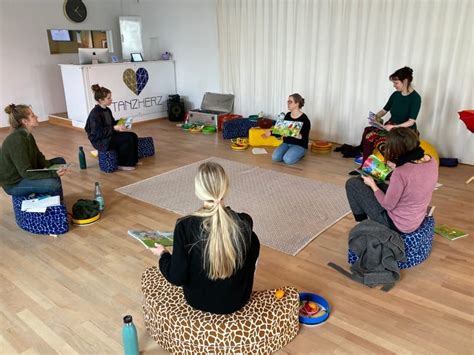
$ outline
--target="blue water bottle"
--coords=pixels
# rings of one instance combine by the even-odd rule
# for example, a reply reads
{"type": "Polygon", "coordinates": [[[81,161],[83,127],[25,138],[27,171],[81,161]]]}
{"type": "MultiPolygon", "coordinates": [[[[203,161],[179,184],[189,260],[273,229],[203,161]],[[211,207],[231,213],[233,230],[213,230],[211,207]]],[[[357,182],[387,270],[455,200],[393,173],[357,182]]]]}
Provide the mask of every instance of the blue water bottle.
{"type": "Polygon", "coordinates": [[[131,315],[126,315],[123,319],[124,322],[122,330],[122,334],[124,351],[124,355],[139,355],[137,332],[131,315]]]}

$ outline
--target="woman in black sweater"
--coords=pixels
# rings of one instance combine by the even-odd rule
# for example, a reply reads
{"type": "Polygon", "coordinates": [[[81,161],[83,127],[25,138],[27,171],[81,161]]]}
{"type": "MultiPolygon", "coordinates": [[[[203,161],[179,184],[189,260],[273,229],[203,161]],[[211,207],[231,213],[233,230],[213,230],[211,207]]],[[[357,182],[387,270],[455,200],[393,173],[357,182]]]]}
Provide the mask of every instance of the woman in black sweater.
{"type": "Polygon", "coordinates": [[[113,118],[112,112],[109,107],[112,102],[112,95],[110,90],[96,84],[91,86],[97,105],[91,111],[87,120],[85,128],[89,139],[92,145],[99,151],[116,150],[118,155],[118,168],[121,170],[134,170],[138,160],[138,136],[132,132],[127,132],[127,128],[123,125],[119,125],[117,121],[113,118]]]}
{"type": "Polygon", "coordinates": [[[256,262],[259,255],[260,245],[258,238],[253,231],[253,222],[250,216],[244,213],[237,213],[224,205],[223,199],[227,191],[229,182],[224,170],[218,163],[208,162],[200,165],[195,181],[195,191],[198,198],[203,201],[203,207],[191,215],[182,218],[177,221],[174,232],[173,255],[158,243],[150,250],[160,258],[159,263],[160,270],[164,277],[172,284],[183,287],[184,296],[189,305],[200,310],[220,314],[232,313],[240,309],[249,301],[252,289],[256,262]]]}
{"type": "MultiPolygon", "coordinates": [[[[275,149],[272,155],[272,160],[276,162],[283,162],[290,165],[296,163],[304,157],[308,149],[309,140],[309,136],[311,129],[311,123],[306,114],[300,110],[304,106],[305,102],[304,98],[299,93],[294,93],[288,97],[287,103],[289,112],[285,116],[284,120],[292,122],[302,122],[302,127],[299,135],[295,137],[283,136],[283,143],[275,149]]],[[[264,138],[270,137],[272,134],[271,130],[267,130],[262,136],[264,138]]]]}

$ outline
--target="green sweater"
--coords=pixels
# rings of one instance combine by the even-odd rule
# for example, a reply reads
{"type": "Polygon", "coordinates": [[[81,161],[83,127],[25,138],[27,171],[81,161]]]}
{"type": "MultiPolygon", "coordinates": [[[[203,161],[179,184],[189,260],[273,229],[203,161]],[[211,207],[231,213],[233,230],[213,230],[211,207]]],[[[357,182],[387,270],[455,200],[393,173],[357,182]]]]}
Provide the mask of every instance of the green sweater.
{"type": "MultiPolygon", "coordinates": [[[[410,119],[410,118],[416,120],[421,106],[421,96],[415,91],[411,92],[408,96],[403,96],[399,91],[395,91],[390,97],[387,103],[384,107],[384,111],[390,111],[391,116],[389,121],[394,125],[402,124],[410,119]]],[[[416,124],[410,127],[416,129],[416,124]]]]}
{"type": "Polygon", "coordinates": [[[51,165],[50,163],[39,150],[34,139],[33,135],[23,128],[19,128],[10,134],[4,141],[0,150],[0,186],[4,187],[14,185],[24,178],[31,179],[40,179],[45,178],[58,177],[56,171],[32,172],[27,172],[28,169],[38,169],[48,167],[51,165]]]}

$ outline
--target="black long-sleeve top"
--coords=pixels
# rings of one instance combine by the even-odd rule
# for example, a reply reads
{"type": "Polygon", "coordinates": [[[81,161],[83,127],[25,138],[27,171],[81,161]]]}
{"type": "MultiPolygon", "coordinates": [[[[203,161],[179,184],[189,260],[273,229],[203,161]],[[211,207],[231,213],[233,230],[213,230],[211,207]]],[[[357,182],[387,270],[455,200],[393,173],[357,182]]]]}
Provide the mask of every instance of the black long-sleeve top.
{"type": "Polygon", "coordinates": [[[165,253],[161,256],[159,263],[160,271],[169,282],[175,285],[183,287],[184,295],[189,305],[200,310],[220,314],[232,313],[240,309],[249,301],[252,290],[255,268],[260,249],[260,244],[257,236],[253,231],[253,222],[250,216],[244,213],[236,213],[227,207],[227,211],[240,223],[246,242],[246,253],[243,267],[228,278],[220,280],[211,280],[204,269],[202,260],[206,237],[201,226],[203,218],[195,216],[188,216],[178,220],[174,231],[173,254],[165,253]]]}
{"type": "Polygon", "coordinates": [[[304,149],[308,149],[309,139],[309,135],[311,128],[311,123],[309,119],[306,114],[302,113],[302,115],[295,119],[291,117],[291,112],[288,112],[285,116],[285,121],[293,121],[304,122],[300,132],[301,138],[302,139],[298,139],[294,137],[284,137],[282,142],[289,144],[298,145],[304,148],[304,149]]]}
{"type": "Polygon", "coordinates": [[[104,151],[108,150],[109,144],[113,134],[115,133],[114,128],[118,121],[115,121],[113,117],[112,112],[108,107],[104,108],[97,104],[91,111],[88,117],[85,128],[89,139],[94,148],[100,151],[104,151]]]}

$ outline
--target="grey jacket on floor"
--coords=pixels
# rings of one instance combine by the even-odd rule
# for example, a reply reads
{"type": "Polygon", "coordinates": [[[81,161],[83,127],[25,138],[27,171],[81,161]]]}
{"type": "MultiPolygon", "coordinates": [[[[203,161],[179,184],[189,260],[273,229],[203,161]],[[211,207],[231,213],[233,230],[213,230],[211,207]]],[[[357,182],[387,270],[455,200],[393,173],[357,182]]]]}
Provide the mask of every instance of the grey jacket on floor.
{"type": "Polygon", "coordinates": [[[352,229],[349,235],[349,248],[360,258],[350,267],[353,274],[353,279],[368,286],[373,286],[381,284],[392,284],[400,278],[400,271],[398,265],[398,261],[406,261],[404,243],[399,234],[386,226],[372,220],[368,219],[361,222],[352,229]]]}

